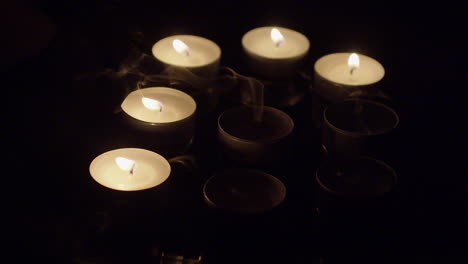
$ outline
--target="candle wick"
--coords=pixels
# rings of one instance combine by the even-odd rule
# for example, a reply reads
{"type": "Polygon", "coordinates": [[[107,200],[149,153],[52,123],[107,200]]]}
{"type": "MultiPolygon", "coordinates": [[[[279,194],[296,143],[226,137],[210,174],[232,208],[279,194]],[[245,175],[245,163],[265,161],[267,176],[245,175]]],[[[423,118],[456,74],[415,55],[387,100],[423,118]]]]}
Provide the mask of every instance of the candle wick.
{"type": "Polygon", "coordinates": [[[133,176],[135,171],[136,163],[134,163],[131,168],[129,172],[131,176],[132,175],[133,176]]]}
{"type": "Polygon", "coordinates": [[[284,40],[280,40],[276,42],[275,45],[277,47],[279,47],[283,45],[284,44],[284,40]]]}
{"type": "Polygon", "coordinates": [[[188,49],[185,50],[185,55],[188,56],[190,56],[190,50],[188,49]]]}
{"type": "Polygon", "coordinates": [[[350,72],[351,76],[353,74],[356,69],[356,67],[351,67],[350,72]]]}

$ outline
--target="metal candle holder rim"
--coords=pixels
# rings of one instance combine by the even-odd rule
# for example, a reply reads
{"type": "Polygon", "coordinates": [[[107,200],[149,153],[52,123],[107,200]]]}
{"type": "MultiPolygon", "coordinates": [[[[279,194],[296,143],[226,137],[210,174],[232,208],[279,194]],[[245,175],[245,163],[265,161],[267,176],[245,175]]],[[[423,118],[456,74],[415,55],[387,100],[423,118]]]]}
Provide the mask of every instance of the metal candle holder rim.
{"type": "MultiPolygon", "coordinates": [[[[272,175],[265,172],[259,170],[253,169],[234,168],[229,171],[241,171],[254,173],[262,175],[267,177],[273,180],[282,190],[281,192],[282,196],[280,200],[279,198],[274,205],[270,208],[265,209],[254,212],[241,210],[234,210],[233,212],[245,213],[250,214],[259,213],[271,210],[281,204],[284,200],[286,196],[287,191],[285,186],[282,182],[282,181],[272,175]]],[[[227,209],[229,210],[231,208],[227,208],[219,207],[207,194],[206,189],[209,184],[214,178],[219,177],[219,175],[223,172],[221,172],[209,177],[206,181],[203,186],[203,195],[204,199],[207,203],[215,208],[220,209],[227,209]]]]}
{"type": "Polygon", "coordinates": [[[221,119],[226,112],[233,109],[238,108],[245,107],[243,106],[238,106],[227,110],[220,114],[218,118],[218,127],[220,131],[221,132],[232,139],[239,142],[250,144],[257,144],[262,143],[264,144],[273,143],[282,139],[286,137],[291,134],[294,129],[294,122],[290,116],[286,113],[276,108],[268,106],[263,106],[264,110],[267,109],[274,111],[281,114],[282,115],[287,118],[291,125],[291,128],[285,134],[281,136],[265,138],[261,139],[254,140],[241,138],[235,136],[225,131],[221,124],[221,119]]]}
{"type": "Polygon", "coordinates": [[[393,114],[396,120],[393,126],[387,130],[372,132],[365,133],[359,132],[353,132],[341,129],[332,124],[327,118],[327,110],[332,106],[327,106],[323,112],[323,116],[324,120],[329,126],[338,131],[341,133],[351,136],[356,136],[354,137],[363,136],[369,136],[380,135],[385,133],[388,131],[397,127],[399,123],[399,117],[395,110],[394,110],[390,107],[382,103],[377,102],[370,100],[358,98],[348,98],[332,105],[349,101],[359,101],[368,103],[381,106],[393,114]]]}
{"type": "Polygon", "coordinates": [[[171,126],[178,123],[182,123],[189,119],[194,118],[194,115],[196,111],[196,107],[194,111],[191,115],[190,115],[182,119],[170,122],[164,122],[160,123],[144,121],[136,118],[130,115],[126,112],[122,110],[123,114],[128,118],[129,118],[134,122],[136,122],[142,125],[158,127],[169,126],[171,126]]]}
{"type": "MultiPolygon", "coordinates": [[[[362,156],[357,159],[363,159],[370,160],[374,162],[379,164],[388,169],[393,177],[394,182],[393,186],[397,185],[398,179],[398,177],[394,169],[383,161],[379,160],[369,157],[366,156],[362,156]]],[[[345,193],[336,191],[326,186],[320,179],[319,175],[320,169],[320,165],[315,172],[315,177],[317,182],[320,186],[322,188],[328,192],[329,192],[338,196],[350,196],[345,193]]],[[[361,197],[361,196],[352,195],[354,196],[352,197],[361,197]]],[[[381,196],[385,194],[386,193],[382,193],[381,196]]],[[[366,197],[367,196],[362,196],[362,197],[366,197]]]]}

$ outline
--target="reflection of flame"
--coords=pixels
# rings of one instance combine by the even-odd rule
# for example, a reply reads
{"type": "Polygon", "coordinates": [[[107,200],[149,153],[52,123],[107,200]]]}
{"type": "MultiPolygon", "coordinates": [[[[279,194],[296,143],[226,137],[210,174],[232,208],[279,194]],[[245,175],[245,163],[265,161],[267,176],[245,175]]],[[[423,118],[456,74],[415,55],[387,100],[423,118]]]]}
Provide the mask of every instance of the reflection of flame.
{"type": "Polygon", "coordinates": [[[270,35],[273,42],[277,47],[281,46],[285,43],[285,39],[283,35],[281,33],[277,28],[273,28],[270,35]]]}
{"type": "Polygon", "coordinates": [[[173,48],[180,54],[185,54],[187,56],[191,55],[190,54],[190,48],[182,41],[178,39],[174,39],[176,40],[173,40],[173,48]]]}
{"type": "Polygon", "coordinates": [[[350,69],[350,73],[352,74],[353,72],[359,68],[360,64],[359,56],[355,53],[353,53],[349,56],[348,61],[348,65],[350,69]]]}
{"type": "Polygon", "coordinates": [[[153,99],[145,97],[143,97],[142,100],[143,105],[147,108],[151,110],[157,111],[161,112],[163,107],[163,105],[160,101],[153,99]]]}
{"type": "Polygon", "coordinates": [[[133,174],[136,168],[136,162],[132,160],[122,157],[118,157],[114,159],[117,165],[118,165],[120,169],[130,172],[130,174],[133,174]]]}

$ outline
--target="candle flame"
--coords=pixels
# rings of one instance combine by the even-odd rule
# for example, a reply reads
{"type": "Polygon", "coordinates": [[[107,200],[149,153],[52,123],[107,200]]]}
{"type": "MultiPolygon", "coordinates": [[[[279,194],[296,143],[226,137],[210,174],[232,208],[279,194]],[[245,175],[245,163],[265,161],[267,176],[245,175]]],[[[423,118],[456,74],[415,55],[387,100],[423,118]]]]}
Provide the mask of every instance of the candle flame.
{"type": "Polygon", "coordinates": [[[162,112],[163,106],[163,105],[160,101],[153,99],[145,97],[143,97],[142,100],[143,105],[147,108],[151,110],[162,112]]]}
{"type": "Polygon", "coordinates": [[[133,175],[137,165],[135,161],[122,157],[116,157],[115,160],[116,163],[119,167],[121,169],[129,172],[133,175]]]}
{"type": "Polygon", "coordinates": [[[350,74],[354,74],[352,73],[359,68],[360,64],[359,56],[355,53],[353,53],[349,56],[348,61],[348,65],[350,69],[350,74]]]}
{"type": "Polygon", "coordinates": [[[273,42],[277,47],[284,45],[285,41],[285,39],[283,35],[281,33],[277,28],[273,28],[270,35],[273,42]]]}
{"type": "Polygon", "coordinates": [[[178,39],[174,39],[172,45],[173,43],[173,48],[175,49],[177,53],[182,54],[186,54],[184,55],[189,56],[191,52],[190,49],[187,44],[186,44],[182,41],[178,39]]]}

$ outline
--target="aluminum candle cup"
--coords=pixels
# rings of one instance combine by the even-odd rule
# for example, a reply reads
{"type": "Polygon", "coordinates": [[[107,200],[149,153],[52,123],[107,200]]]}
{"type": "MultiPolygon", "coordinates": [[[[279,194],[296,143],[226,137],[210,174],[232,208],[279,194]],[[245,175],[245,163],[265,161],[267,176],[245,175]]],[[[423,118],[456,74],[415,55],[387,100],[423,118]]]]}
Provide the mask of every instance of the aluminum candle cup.
{"type": "Polygon", "coordinates": [[[308,53],[310,44],[308,39],[302,34],[296,31],[287,28],[279,27],[273,27],[269,26],[252,29],[242,37],[242,46],[246,55],[247,63],[253,73],[267,79],[275,80],[280,79],[290,79],[294,77],[303,65],[305,57],[308,53]]]}
{"type": "Polygon", "coordinates": [[[180,67],[185,68],[193,72],[193,73],[205,76],[211,76],[217,73],[221,55],[221,50],[219,46],[211,40],[197,36],[191,35],[174,35],[162,39],[155,43],[152,48],[152,52],[155,58],[163,64],[167,66],[180,67]]]}
{"type": "Polygon", "coordinates": [[[314,85],[312,88],[323,97],[331,101],[337,101],[346,98],[352,93],[360,90],[369,89],[380,81],[384,77],[385,73],[384,67],[376,60],[370,57],[361,54],[351,53],[335,53],[326,55],[317,60],[314,66],[314,85]]]}
{"type": "Polygon", "coordinates": [[[238,106],[225,111],[218,117],[218,139],[221,150],[228,161],[241,165],[260,167],[272,165],[279,165],[278,163],[286,162],[290,156],[290,136],[293,132],[294,122],[287,114],[282,111],[272,107],[264,106],[262,120],[259,122],[254,120],[252,116],[253,111],[252,108],[245,106],[238,106]]]}
{"type": "Polygon", "coordinates": [[[333,104],[327,107],[323,113],[322,140],[322,146],[328,156],[333,159],[352,159],[363,155],[381,158],[392,149],[393,143],[390,132],[397,127],[399,121],[399,117],[393,109],[383,104],[363,99],[348,99],[341,102],[333,104]]]}
{"type": "Polygon", "coordinates": [[[191,140],[194,134],[194,122],[195,118],[196,104],[193,98],[187,94],[179,90],[165,87],[153,87],[149,88],[139,89],[130,93],[121,104],[124,119],[133,131],[136,131],[128,136],[137,137],[147,140],[150,145],[155,146],[172,146],[185,143],[191,140]]]}
{"type": "Polygon", "coordinates": [[[389,166],[383,162],[375,159],[363,156],[346,163],[335,163],[331,162],[322,164],[316,171],[316,181],[318,189],[317,206],[320,216],[343,223],[357,221],[371,221],[383,216],[391,210],[391,194],[397,183],[397,177],[395,171],[389,166]]]}

